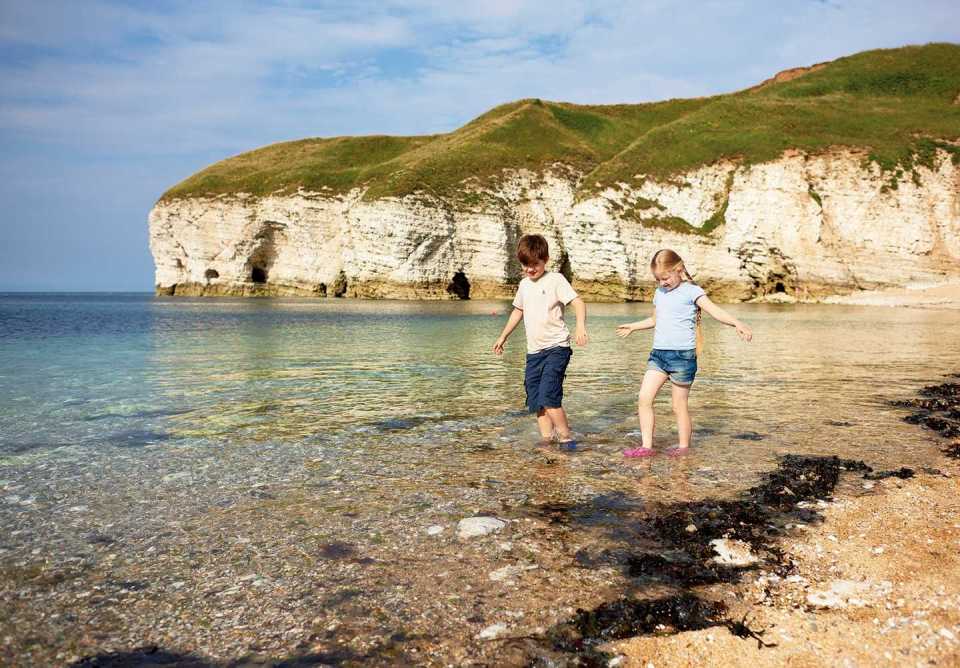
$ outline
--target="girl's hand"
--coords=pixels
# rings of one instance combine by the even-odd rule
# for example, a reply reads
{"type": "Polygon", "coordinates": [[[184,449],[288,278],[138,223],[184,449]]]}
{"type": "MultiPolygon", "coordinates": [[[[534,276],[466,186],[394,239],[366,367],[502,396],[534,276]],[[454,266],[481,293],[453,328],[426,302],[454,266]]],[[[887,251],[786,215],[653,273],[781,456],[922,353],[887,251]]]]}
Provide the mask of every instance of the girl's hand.
{"type": "Polygon", "coordinates": [[[735,326],[737,334],[739,335],[741,339],[748,342],[752,340],[752,331],[747,325],[738,322],[735,326]]]}
{"type": "Polygon", "coordinates": [[[499,356],[503,354],[503,352],[505,341],[502,339],[498,339],[495,343],[493,347],[493,352],[499,356]]]}
{"type": "Polygon", "coordinates": [[[616,332],[617,336],[624,338],[630,335],[634,330],[633,326],[630,324],[625,324],[617,327],[616,332]]]}

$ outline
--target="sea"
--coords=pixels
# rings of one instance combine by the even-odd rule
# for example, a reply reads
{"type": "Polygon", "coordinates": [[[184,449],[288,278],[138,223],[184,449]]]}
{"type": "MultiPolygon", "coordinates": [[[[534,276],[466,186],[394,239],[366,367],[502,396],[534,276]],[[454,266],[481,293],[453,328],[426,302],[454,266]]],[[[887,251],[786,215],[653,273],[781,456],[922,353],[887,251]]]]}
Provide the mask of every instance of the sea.
{"type": "MultiPolygon", "coordinates": [[[[564,506],[601,498],[641,504],[738,497],[789,453],[859,459],[878,469],[935,467],[942,456],[931,433],[902,421],[906,411],[893,404],[960,370],[960,311],[828,305],[742,304],[724,306],[754,329],[753,342],[740,341],[733,329],[704,317],[705,343],[690,400],[694,429],[692,451],[681,459],[658,456],[638,462],[623,459],[622,450],[639,445],[636,398],[652,339],[648,331],[618,339],[615,326],[649,316],[647,303],[587,304],[588,345],[575,348],[565,382],[564,403],[578,443],[571,449],[543,443],[523,401],[525,342],[522,326],[513,333],[501,358],[491,350],[511,308],[508,301],[376,301],[280,298],[174,298],[140,294],[74,294],[0,293],[0,573],[22,573],[38,564],[66,567],[72,560],[94,570],[123,562],[128,578],[164,552],[193,554],[240,577],[268,577],[250,559],[228,558],[224,541],[246,540],[268,552],[279,521],[299,517],[285,532],[308,531],[323,562],[407,559],[440,571],[452,552],[424,548],[436,537],[455,551],[458,520],[477,515],[518,518],[529,504],[564,506]],[[266,518],[254,524],[228,514],[241,508],[266,518]]],[[[657,400],[656,449],[677,443],[666,387],[657,400]]],[[[201,593],[201,585],[172,571],[152,575],[151,590],[201,593]]],[[[330,580],[326,595],[358,590],[382,604],[396,571],[386,569],[378,593],[330,580]]],[[[356,634],[383,632],[375,615],[364,609],[337,613],[357,621],[356,634]]]]}

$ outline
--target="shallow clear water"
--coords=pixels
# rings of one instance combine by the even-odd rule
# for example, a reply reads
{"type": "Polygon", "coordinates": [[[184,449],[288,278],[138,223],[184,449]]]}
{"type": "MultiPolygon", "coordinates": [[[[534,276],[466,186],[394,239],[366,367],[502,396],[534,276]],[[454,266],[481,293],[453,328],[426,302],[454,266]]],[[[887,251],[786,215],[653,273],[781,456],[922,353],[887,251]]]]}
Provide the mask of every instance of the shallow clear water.
{"type": "MultiPolygon", "coordinates": [[[[228,640],[215,632],[197,636],[199,626],[218,630],[236,610],[238,629],[275,627],[318,609],[297,587],[323,594],[332,621],[354,620],[350,635],[374,640],[388,628],[418,623],[440,638],[477,632],[461,588],[467,579],[505,606],[499,588],[485,577],[514,549],[504,542],[466,549],[451,537],[458,519],[484,512],[514,519],[510,534],[539,565],[541,582],[525,587],[532,623],[567,581],[566,601],[577,606],[591,590],[570,579],[566,552],[623,544],[623,516],[646,504],[735,495],[749,487],[785,453],[841,455],[884,469],[939,465],[938,439],[901,419],[906,412],[889,405],[960,369],[960,311],[827,306],[734,305],[728,308],[754,328],[754,343],[742,343],[731,329],[705,319],[705,348],[690,403],[695,422],[694,449],[687,457],[624,461],[620,451],[637,443],[636,395],[651,339],[649,332],[618,339],[616,324],[647,317],[649,304],[592,304],[588,306],[589,346],[575,351],[565,386],[565,404],[581,443],[573,453],[539,448],[535,420],[523,411],[524,331],[516,330],[502,359],[490,352],[510,306],[505,302],[380,302],[279,299],[160,299],[147,295],[0,295],[0,571],[15,592],[17,573],[84,563],[87,575],[41,592],[40,609],[72,606],[99,577],[143,581],[146,592],[124,594],[174,601],[197,619],[159,611],[113,623],[115,628],[175,628],[205,652],[228,640]],[[579,506],[578,529],[566,537],[524,529],[523,519],[550,508],[579,506]],[[278,593],[251,598],[276,608],[269,614],[211,597],[209,587],[270,587],[258,574],[272,574],[278,593]],[[418,595],[465,606],[454,615],[442,607],[414,623],[407,611],[430,607],[389,594],[400,583],[418,595]]],[[[674,430],[666,389],[658,402],[657,448],[673,444],[674,430]]],[[[80,637],[99,622],[94,612],[77,622],[58,621],[61,637],[80,637]]],[[[10,612],[11,629],[31,627],[30,608],[10,612]]],[[[612,576],[601,569],[584,573],[602,587],[612,576]]]]}
{"type": "MultiPolygon", "coordinates": [[[[0,297],[0,392],[5,398],[0,417],[0,454],[7,466],[60,459],[67,448],[88,462],[126,456],[147,446],[220,450],[260,444],[279,449],[311,445],[323,451],[397,455],[417,460],[416,450],[440,451],[447,462],[469,447],[509,443],[508,453],[535,440],[534,421],[523,413],[523,331],[517,329],[502,360],[489,351],[503,323],[507,305],[500,302],[364,302],[344,300],[155,299],[144,295],[8,295],[0,297]]],[[[733,475],[742,472],[744,462],[778,451],[798,449],[901,460],[911,444],[922,448],[923,439],[902,425],[885,403],[960,366],[960,338],[950,335],[960,318],[955,312],[828,306],[731,306],[756,329],[752,345],[740,342],[731,329],[706,322],[706,345],[692,398],[700,460],[733,475]]],[[[590,345],[575,352],[566,383],[566,407],[585,447],[613,452],[629,442],[635,428],[635,394],[649,345],[649,333],[637,333],[624,341],[612,335],[616,323],[646,316],[648,304],[590,305],[590,345]]],[[[664,390],[659,443],[669,445],[672,422],[664,390]]]]}

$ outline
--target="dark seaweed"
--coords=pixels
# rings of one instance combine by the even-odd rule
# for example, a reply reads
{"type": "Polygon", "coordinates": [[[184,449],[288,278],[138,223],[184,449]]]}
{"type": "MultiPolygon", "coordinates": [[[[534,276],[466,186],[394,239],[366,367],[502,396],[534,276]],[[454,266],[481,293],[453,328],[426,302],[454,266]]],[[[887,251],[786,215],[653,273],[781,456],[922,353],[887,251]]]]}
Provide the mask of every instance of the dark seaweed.
{"type": "Polygon", "coordinates": [[[897,470],[869,473],[865,474],[863,477],[868,480],[879,480],[894,477],[901,479],[908,479],[914,477],[915,473],[911,468],[903,467],[897,470]]]}
{"type": "MultiPolygon", "coordinates": [[[[663,635],[711,627],[724,627],[738,637],[757,640],[759,648],[774,646],[761,639],[766,630],[749,628],[746,616],[739,620],[727,617],[725,604],[698,596],[693,589],[703,585],[737,582],[747,572],[761,566],[785,575],[794,568],[777,544],[789,522],[813,523],[821,520],[820,514],[801,503],[830,498],[843,472],[872,473],[872,468],[862,462],[831,457],[789,455],[782,457],[776,470],[765,475],[761,483],[747,490],[739,500],[708,499],[653,508],[638,519],[620,518],[619,538],[629,532],[628,543],[649,545],[648,550],[605,550],[594,556],[581,549],[575,556],[575,563],[587,569],[601,564],[620,563],[640,591],[644,582],[655,580],[680,590],[676,595],[650,600],[639,600],[623,597],[590,610],[578,610],[574,616],[549,629],[541,638],[525,641],[525,651],[529,665],[580,666],[602,666],[613,657],[597,648],[604,642],[641,635],[663,635]],[[717,554],[710,542],[721,537],[746,542],[760,562],[750,566],[733,566],[715,562],[717,554]]],[[[552,504],[534,508],[531,513],[555,523],[571,526],[594,521],[598,506],[611,506],[591,500],[580,504],[552,504]]],[[[627,515],[638,506],[621,501],[615,509],[627,515]]],[[[879,474],[884,477],[905,475],[903,470],[879,474]]]]}
{"type": "MultiPolygon", "coordinates": [[[[908,423],[920,425],[931,430],[948,439],[957,439],[960,435],[960,383],[948,383],[923,387],[919,393],[923,398],[904,400],[891,402],[895,406],[914,410],[903,418],[908,423]]],[[[960,458],[960,443],[950,443],[942,451],[947,457],[960,458]]],[[[955,374],[950,377],[960,377],[955,374]]]]}
{"type": "Polygon", "coordinates": [[[752,638],[757,640],[759,650],[765,647],[774,647],[777,643],[767,643],[762,640],[762,636],[765,634],[765,630],[755,631],[749,628],[747,621],[748,615],[745,615],[741,621],[727,621],[725,625],[731,633],[738,637],[745,638],[752,638]]]}

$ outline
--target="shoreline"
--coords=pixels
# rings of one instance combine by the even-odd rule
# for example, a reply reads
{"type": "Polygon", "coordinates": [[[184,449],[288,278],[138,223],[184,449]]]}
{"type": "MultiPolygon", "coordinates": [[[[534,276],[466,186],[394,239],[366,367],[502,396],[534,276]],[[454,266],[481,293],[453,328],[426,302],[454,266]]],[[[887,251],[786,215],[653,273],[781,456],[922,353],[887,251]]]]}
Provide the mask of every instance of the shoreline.
{"type": "Polygon", "coordinates": [[[863,291],[842,296],[836,296],[825,298],[822,302],[828,304],[878,306],[923,308],[930,309],[960,309],[960,283],[940,283],[942,284],[921,285],[911,288],[894,288],[883,290],[863,291]]]}
{"type": "MultiPolygon", "coordinates": [[[[891,288],[875,290],[860,290],[845,294],[838,294],[817,298],[798,298],[792,294],[776,293],[750,299],[727,302],[718,299],[719,303],[744,304],[816,304],[862,306],[908,307],[912,308],[960,310],[960,282],[947,282],[931,284],[922,284],[908,288],[891,288]]],[[[175,301],[168,295],[155,290],[146,291],[31,291],[0,291],[0,297],[18,298],[37,297],[93,297],[102,296],[147,298],[166,302],[175,301]]],[[[324,302],[339,299],[309,294],[222,294],[175,295],[187,299],[295,299],[307,302],[318,301],[324,302]]],[[[346,297],[341,299],[374,302],[415,302],[444,303],[462,301],[508,301],[513,295],[502,296],[481,295],[467,300],[460,300],[447,297],[440,298],[364,297],[346,297]]],[[[647,300],[603,300],[587,301],[594,304],[649,303],[647,300]]]]}
{"type": "Polygon", "coordinates": [[[820,515],[818,523],[796,523],[780,545],[784,562],[791,564],[789,575],[765,568],[748,575],[735,588],[711,592],[759,632],[754,643],[716,626],[663,636],[637,637],[606,645],[620,666],[655,666],[750,665],[759,668],[787,665],[814,666],[827,664],[857,666],[960,665],[960,442],[954,425],[937,416],[953,413],[960,407],[960,384],[948,381],[920,392],[925,397],[895,404],[916,410],[903,420],[926,427],[943,447],[941,466],[914,472],[909,469],[861,477],[845,474],[843,493],[814,504],[820,515]]]}

